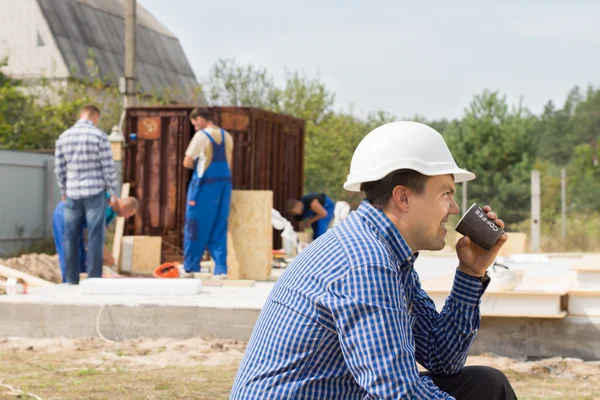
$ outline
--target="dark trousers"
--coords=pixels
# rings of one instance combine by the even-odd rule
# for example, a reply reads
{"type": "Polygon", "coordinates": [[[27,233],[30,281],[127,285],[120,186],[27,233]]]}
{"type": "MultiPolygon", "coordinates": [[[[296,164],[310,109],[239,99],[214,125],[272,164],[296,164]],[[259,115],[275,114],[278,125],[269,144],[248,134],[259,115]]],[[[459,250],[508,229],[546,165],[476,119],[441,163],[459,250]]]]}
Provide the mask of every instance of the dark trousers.
{"type": "Polygon", "coordinates": [[[422,376],[429,376],[437,387],[449,394],[458,400],[516,400],[517,398],[511,385],[505,375],[500,371],[491,367],[479,366],[470,366],[465,368],[459,373],[452,376],[436,376],[427,372],[419,374],[422,376]]]}

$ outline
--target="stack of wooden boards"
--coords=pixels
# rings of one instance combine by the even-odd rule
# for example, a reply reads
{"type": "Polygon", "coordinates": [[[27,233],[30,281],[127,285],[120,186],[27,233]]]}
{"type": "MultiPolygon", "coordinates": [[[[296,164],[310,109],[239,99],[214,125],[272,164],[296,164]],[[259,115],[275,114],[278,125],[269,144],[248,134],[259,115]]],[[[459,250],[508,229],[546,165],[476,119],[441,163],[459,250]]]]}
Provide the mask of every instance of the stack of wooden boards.
{"type": "MultiPolygon", "coordinates": [[[[253,281],[260,280],[264,281],[268,280],[271,274],[272,260],[272,241],[273,229],[271,223],[271,212],[273,205],[273,191],[244,191],[234,190],[232,194],[231,210],[228,225],[228,283],[233,285],[235,281],[244,280],[253,281]]],[[[147,236],[123,236],[124,222],[123,218],[118,218],[115,233],[115,238],[113,246],[113,255],[118,264],[120,273],[135,275],[151,275],[155,268],[161,264],[161,252],[162,242],[161,237],[147,236]]],[[[129,184],[125,183],[122,189],[121,198],[129,196],[129,184]]],[[[200,273],[199,278],[205,277],[200,273]]]]}

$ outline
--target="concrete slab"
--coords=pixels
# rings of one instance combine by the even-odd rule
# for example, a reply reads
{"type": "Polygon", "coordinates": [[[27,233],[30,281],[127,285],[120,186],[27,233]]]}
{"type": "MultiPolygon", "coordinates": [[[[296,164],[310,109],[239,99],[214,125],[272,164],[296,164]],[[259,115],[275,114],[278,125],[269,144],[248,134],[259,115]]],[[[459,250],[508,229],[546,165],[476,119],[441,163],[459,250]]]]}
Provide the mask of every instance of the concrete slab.
{"type": "Polygon", "coordinates": [[[80,293],[86,295],[108,294],[121,295],[134,295],[138,294],[151,295],[194,295],[200,293],[202,286],[202,281],[195,279],[165,279],[143,278],[118,278],[114,279],[98,278],[91,278],[85,280],[80,283],[80,293]]]}
{"type": "MultiPolygon", "coordinates": [[[[105,294],[81,294],[79,286],[57,285],[41,288],[30,288],[28,295],[0,296],[0,305],[9,304],[44,305],[82,305],[86,306],[119,305],[130,307],[141,306],[200,307],[234,309],[251,309],[260,310],[274,285],[272,282],[257,282],[253,287],[238,287],[234,286],[212,287],[203,287],[199,294],[192,295],[136,294],[123,295],[105,294]]],[[[193,278],[185,281],[202,282],[193,278]]]]}
{"type": "Polygon", "coordinates": [[[470,354],[492,353],[517,359],[536,358],[546,358],[558,356],[580,358],[587,361],[593,361],[600,360],[600,318],[580,317],[568,316],[562,319],[503,318],[483,317],[478,335],[470,350],[470,354]]]}
{"type": "MultiPolygon", "coordinates": [[[[31,289],[28,295],[0,296],[0,337],[12,336],[31,337],[96,337],[100,335],[113,340],[121,340],[142,337],[152,338],[165,337],[180,339],[196,337],[248,340],[260,312],[273,286],[274,282],[257,282],[251,287],[224,286],[220,287],[202,287],[200,293],[193,295],[126,295],[102,294],[90,295],[82,294],[79,287],[62,285],[31,289]]],[[[600,318],[568,316],[562,319],[502,318],[484,316],[472,353],[490,352],[511,357],[561,356],[600,360],[600,318]]],[[[537,278],[563,280],[572,273],[569,269],[575,259],[552,257],[547,263],[525,266],[529,278],[533,281],[537,278]]],[[[416,265],[421,277],[430,278],[452,274],[457,266],[455,257],[420,257],[416,265]]],[[[273,270],[278,274],[285,270],[273,270]]]]}
{"type": "Polygon", "coordinates": [[[248,340],[260,312],[274,283],[257,282],[254,287],[203,287],[200,293],[195,295],[146,295],[82,294],[77,286],[58,285],[41,288],[32,288],[28,295],[0,296],[0,337],[16,336],[25,337],[97,337],[101,335],[112,340],[121,340],[142,337],[154,338],[165,337],[184,339],[198,336],[209,338],[229,338],[237,340],[248,340]]]}

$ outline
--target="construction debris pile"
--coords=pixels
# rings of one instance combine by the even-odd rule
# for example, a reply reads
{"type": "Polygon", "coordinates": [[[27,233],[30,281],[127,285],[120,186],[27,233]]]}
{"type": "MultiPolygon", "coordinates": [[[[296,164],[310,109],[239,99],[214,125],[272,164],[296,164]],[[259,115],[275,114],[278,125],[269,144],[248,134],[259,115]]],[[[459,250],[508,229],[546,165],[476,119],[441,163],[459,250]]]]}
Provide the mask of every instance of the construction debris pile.
{"type": "Polygon", "coordinates": [[[0,259],[0,264],[54,283],[61,283],[62,279],[59,262],[58,255],[39,254],[33,253],[14,258],[4,259],[0,259]]]}

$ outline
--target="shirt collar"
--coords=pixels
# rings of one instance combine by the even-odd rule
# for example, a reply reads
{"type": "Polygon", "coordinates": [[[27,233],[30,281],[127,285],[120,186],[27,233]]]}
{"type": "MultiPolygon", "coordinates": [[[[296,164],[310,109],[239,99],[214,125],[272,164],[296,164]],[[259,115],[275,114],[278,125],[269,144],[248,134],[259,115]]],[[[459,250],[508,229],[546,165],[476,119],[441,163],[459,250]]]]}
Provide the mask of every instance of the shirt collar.
{"type": "Polygon", "coordinates": [[[364,200],[356,211],[390,249],[392,253],[402,265],[408,263],[412,265],[418,256],[418,253],[413,254],[409,246],[396,227],[384,212],[372,206],[369,201],[364,200]]]}
{"type": "Polygon", "coordinates": [[[88,124],[94,126],[95,126],[93,122],[90,120],[84,119],[80,119],[76,122],[79,124],[88,124]]]}

